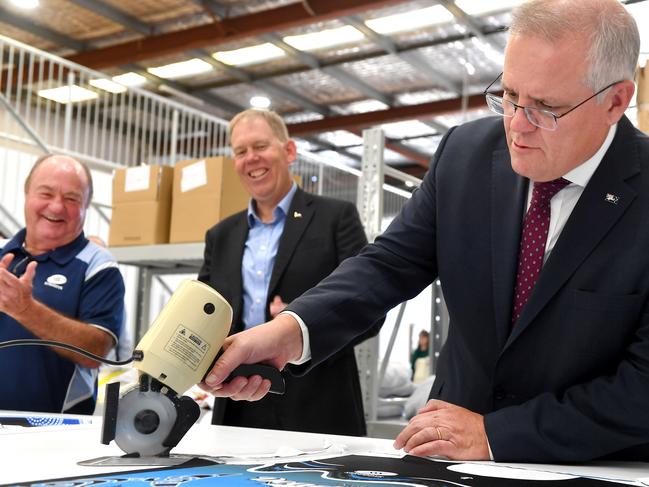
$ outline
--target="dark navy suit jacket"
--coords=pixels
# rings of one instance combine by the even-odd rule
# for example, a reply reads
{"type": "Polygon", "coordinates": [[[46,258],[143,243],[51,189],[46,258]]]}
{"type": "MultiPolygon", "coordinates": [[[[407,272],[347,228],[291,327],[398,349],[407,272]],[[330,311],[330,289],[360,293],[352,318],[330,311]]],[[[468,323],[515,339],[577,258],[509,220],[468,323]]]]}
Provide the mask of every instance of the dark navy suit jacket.
{"type": "Polygon", "coordinates": [[[519,241],[529,181],[512,171],[501,119],[487,118],[450,130],[441,143],[423,183],[385,233],[357,257],[346,261],[332,276],[289,306],[307,322],[315,365],[367,327],[380,314],[418,293],[439,275],[450,316],[450,333],[440,356],[431,395],[485,415],[486,431],[495,460],[548,462],[588,460],[605,457],[649,460],[649,139],[624,118],[619,122],[614,140],[577,203],[545,265],[530,298],[513,332],[510,323],[519,241]]]}
{"type": "MultiPolygon", "coordinates": [[[[303,377],[295,377],[285,373],[286,391],[283,396],[269,395],[255,403],[216,399],[212,423],[240,426],[349,435],[364,435],[366,431],[361,391],[353,347],[347,343],[303,377]]],[[[282,234],[269,285],[266,318],[270,321],[269,304],[276,294],[288,303],[324,278],[345,259],[356,254],[367,242],[356,208],[348,202],[313,195],[298,189],[293,197],[282,234]]],[[[243,324],[241,319],[243,302],[242,265],[243,254],[248,232],[247,214],[245,210],[226,219],[207,231],[204,262],[198,278],[215,289],[233,306],[233,325],[230,333],[242,332],[243,324]]],[[[379,331],[380,322],[366,334],[353,342],[357,343],[379,331]]]]}

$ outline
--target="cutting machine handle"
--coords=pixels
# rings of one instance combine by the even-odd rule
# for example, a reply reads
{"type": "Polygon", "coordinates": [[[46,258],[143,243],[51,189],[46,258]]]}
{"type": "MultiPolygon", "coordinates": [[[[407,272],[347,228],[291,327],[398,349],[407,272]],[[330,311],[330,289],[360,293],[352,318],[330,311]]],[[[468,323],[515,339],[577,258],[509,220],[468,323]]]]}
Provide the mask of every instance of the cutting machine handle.
{"type": "Polygon", "coordinates": [[[284,378],[280,371],[276,368],[265,364],[242,364],[233,370],[231,374],[226,378],[225,382],[229,382],[236,377],[240,376],[249,377],[255,375],[260,375],[262,378],[270,380],[271,384],[270,390],[269,392],[280,395],[284,394],[285,390],[285,383],[284,378]]]}

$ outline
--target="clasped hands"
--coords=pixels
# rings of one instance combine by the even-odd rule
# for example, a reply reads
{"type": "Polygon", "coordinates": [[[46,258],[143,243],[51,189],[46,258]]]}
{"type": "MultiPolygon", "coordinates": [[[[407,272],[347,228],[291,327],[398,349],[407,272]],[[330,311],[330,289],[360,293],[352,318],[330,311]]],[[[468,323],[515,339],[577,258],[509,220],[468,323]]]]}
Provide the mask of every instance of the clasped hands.
{"type": "Polygon", "coordinates": [[[0,311],[4,312],[15,319],[27,310],[31,303],[32,299],[32,284],[36,270],[37,262],[33,261],[28,264],[23,275],[18,277],[11,273],[8,269],[14,258],[14,254],[6,254],[0,261],[0,311]]]}

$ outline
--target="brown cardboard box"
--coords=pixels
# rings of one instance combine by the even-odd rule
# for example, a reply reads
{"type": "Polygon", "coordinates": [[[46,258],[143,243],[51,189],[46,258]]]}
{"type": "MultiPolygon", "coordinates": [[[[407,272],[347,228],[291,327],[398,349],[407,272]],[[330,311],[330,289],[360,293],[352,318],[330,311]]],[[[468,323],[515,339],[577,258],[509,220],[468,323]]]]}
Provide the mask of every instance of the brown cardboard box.
{"type": "Polygon", "coordinates": [[[638,128],[645,133],[649,135],[649,110],[638,110],[637,114],[638,122],[638,128]]]}
{"type": "Polygon", "coordinates": [[[233,160],[223,157],[184,161],[177,163],[174,167],[173,198],[171,215],[170,242],[174,243],[189,242],[200,242],[204,241],[206,231],[212,226],[221,220],[247,207],[249,198],[235,171],[233,160]]]}
{"type": "Polygon", "coordinates": [[[169,166],[153,165],[143,165],[116,170],[113,175],[112,204],[131,202],[154,201],[162,201],[166,200],[171,201],[171,194],[173,178],[173,168],[169,166]]]}
{"type": "Polygon", "coordinates": [[[168,243],[169,237],[170,211],[170,204],[162,204],[157,201],[143,201],[141,202],[123,203],[115,205],[113,209],[109,237],[109,246],[149,245],[168,243]]]}
{"type": "MultiPolygon", "coordinates": [[[[645,64],[645,67],[639,67],[637,73],[637,104],[641,109],[640,105],[645,104],[649,105],[649,64],[645,64]]],[[[649,107],[644,107],[645,110],[649,110],[649,107]]]]}
{"type": "Polygon", "coordinates": [[[109,237],[109,246],[147,245],[164,243],[168,243],[170,222],[173,168],[168,166],[151,165],[116,170],[113,179],[113,207],[109,237]]]}

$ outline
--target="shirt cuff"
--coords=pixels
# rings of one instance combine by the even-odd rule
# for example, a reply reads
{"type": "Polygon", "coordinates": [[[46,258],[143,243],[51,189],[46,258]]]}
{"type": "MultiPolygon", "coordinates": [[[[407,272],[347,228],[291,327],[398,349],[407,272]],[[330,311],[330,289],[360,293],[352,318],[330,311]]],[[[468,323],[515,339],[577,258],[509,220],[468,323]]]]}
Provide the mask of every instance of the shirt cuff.
{"type": "Polygon", "coordinates": [[[298,323],[300,327],[302,335],[303,344],[303,348],[302,353],[299,359],[295,361],[289,361],[290,364],[297,365],[301,365],[310,360],[311,356],[310,344],[308,328],[306,326],[303,320],[295,313],[291,311],[283,311],[279,314],[287,314],[293,317],[298,323]]]}

